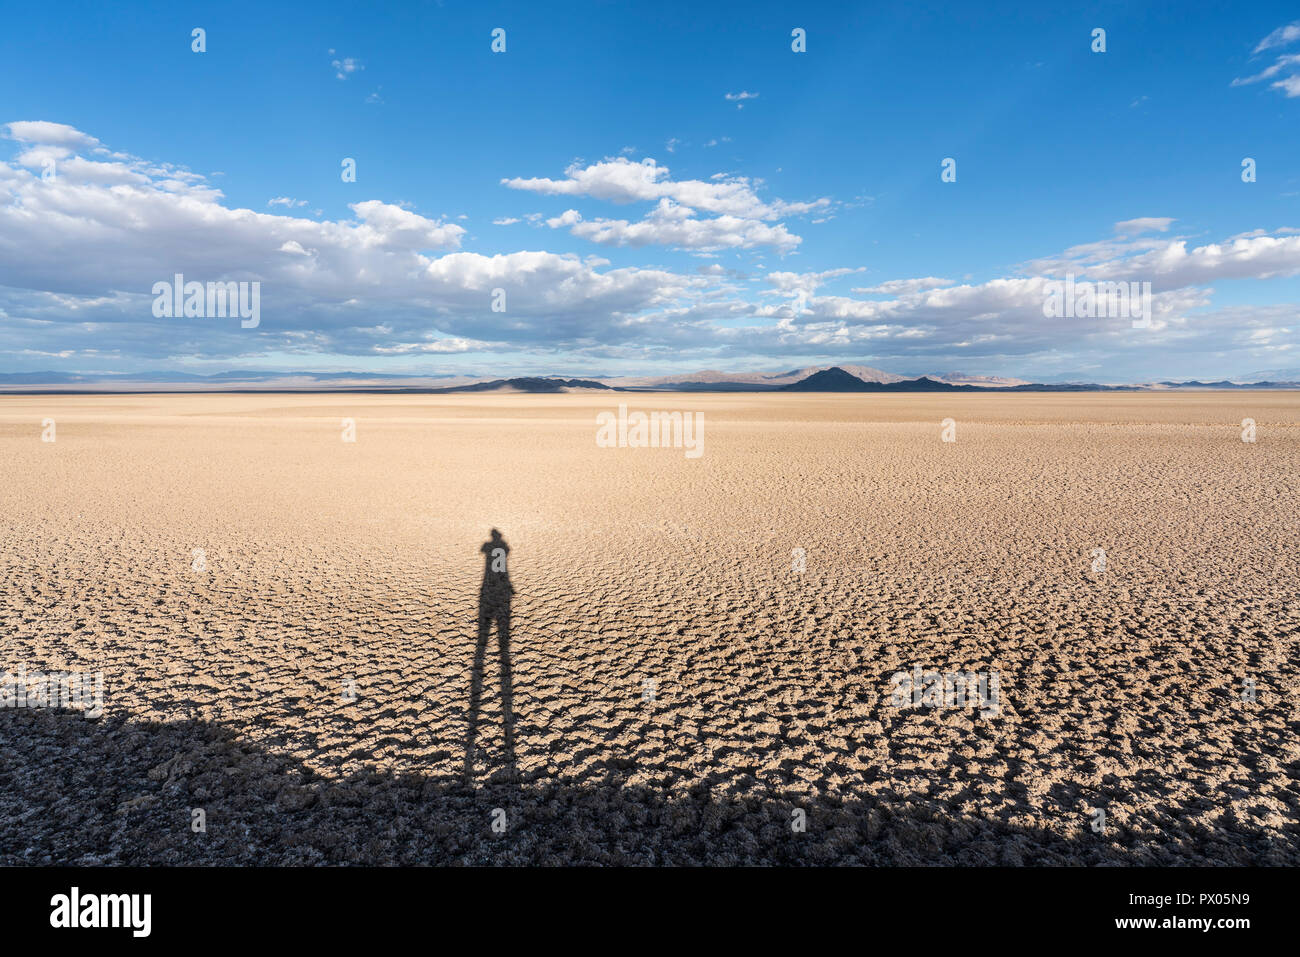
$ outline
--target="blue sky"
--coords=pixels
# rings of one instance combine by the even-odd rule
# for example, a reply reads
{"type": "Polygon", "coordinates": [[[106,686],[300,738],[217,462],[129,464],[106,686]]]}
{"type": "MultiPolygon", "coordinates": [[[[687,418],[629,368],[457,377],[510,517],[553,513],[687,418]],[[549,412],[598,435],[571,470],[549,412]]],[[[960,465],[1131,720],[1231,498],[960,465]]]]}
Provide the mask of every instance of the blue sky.
{"type": "Polygon", "coordinates": [[[788,368],[842,361],[913,373],[945,371],[1106,381],[1229,376],[1300,369],[1300,25],[1295,5],[1038,5],[662,4],[469,4],[75,4],[13,7],[0,43],[0,320],[0,372],[272,369],[601,374],[788,368]],[[1156,321],[1136,330],[1127,318],[1044,318],[1042,282],[1065,276],[1152,282],[1156,321]],[[188,280],[261,282],[261,320],[254,330],[227,319],[154,317],[152,285],[179,272],[188,280]],[[956,159],[957,182],[941,182],[941,160],[956,159]],[[356,159],[356,183],[341,181],[342,158],[356,159]],[[192,28],[206,30],[206,53],[192,52],[192,28]],[[791,51],[793,28],[806,30],[807,52],[791,51]],[[1241,181],[1243,158],[1256,160],[1256,182],[1241,181]],[[505,53],[490,50],[495,27],[506,30],[505,53]],[[1091,51],[1096,27],[1106,29],[1106,52],[1091,51]],[[492,312],[492,290],[505,289],[505,312],[492,312]]]}

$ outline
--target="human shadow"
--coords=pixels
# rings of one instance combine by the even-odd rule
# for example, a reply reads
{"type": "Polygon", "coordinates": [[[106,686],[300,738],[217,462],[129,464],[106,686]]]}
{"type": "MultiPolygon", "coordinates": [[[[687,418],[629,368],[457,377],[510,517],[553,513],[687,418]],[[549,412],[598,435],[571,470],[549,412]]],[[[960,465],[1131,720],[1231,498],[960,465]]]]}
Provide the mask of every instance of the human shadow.
{"type": "Polygon", "coordinates": [[[485,559],[479,598],[477,637],[474,661],[471,673],[471,685],[466,736],[463,775],[469,781],[473,776],[482,706],[485,658],[487,647],[494,624],[496,629],[499,661],[499,679],[504,741],[504,771],[511,779],[517,775],[514,745],[513,689],[510,650],[511,605],[514,592],[508,573],[508,556],[510,549],[499,530],[492,528],[489,539],[479,548],[485,559]]]}

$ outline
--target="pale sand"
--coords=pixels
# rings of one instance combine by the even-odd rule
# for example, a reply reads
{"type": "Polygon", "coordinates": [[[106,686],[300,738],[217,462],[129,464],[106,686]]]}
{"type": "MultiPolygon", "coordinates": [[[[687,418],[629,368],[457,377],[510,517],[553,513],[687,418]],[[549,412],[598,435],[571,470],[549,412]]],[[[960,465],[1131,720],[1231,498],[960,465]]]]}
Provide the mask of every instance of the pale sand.
{"type": "Polygon", "coordinates": [[[0,397],[1,669],[104,671],[105,715],[96,722],[69,711],[0,709],[0,863],[692,862],[909,863],[1300,863],[1297,636],[1300,631],[1300,393],[1211,394],[354,396],[316,395],[0,397]],[[516,777],[507,767],[496,635],[489,642],[471,779],[462,781],[485,540],[495,526],[509,544],[516,777]],[[677,449],[598,449],[594,415],[617,406],[704,413],[705,455],[692,461],[677,449]],[[916,666],[943,671],[998,671],[1000,713],[894,706],[889,676],[916,666]],[[356,418],[356,444],[341,442],[341,418],[356,418]],[[56,419],[57,442],[40,442],[42,418],[56,419]],[[207,833],[191,831],[191,808],[205,809],[207,833]],[[1257,422],[1257,443],[1240,441],[1244,417],[1257,422]],[[956,420],[956,443],[939,441],[945,417],[956,420]],[[792,572],[793,548],[806,549],[806,572],[792,572]],[[506,834],[491,831],[495,807],[505,809],[506,834]],[[1106,572],[1093,573],[1093,549],[1106,549],[1106,572]],[[792,830],[793,809],[805,810],[807,831],[792,830]],[[193,571],[194,548],[206,550],[206,571],[193,571]],[[1257,687],[1256,703],[1242,701],[1244,678],[1257,687]],[[359,699],[340,700],[351,677],[359,699]]]}

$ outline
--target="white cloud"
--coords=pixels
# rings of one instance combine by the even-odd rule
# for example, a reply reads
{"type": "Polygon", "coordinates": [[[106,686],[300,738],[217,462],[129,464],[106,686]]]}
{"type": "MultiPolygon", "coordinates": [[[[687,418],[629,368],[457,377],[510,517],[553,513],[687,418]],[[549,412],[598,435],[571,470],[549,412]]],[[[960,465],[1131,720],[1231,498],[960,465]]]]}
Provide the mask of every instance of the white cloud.
{"type": "Polygon", "coordinates": [[[573,235],[601,244],[638,247],[652,244],[665,245],[706,252],[727,248],[751,248],[762,245],[771,245],[783,252],[791,251],[801,242],[801,238],[792,234],[782,225],[771,225],[762,221],[726,215],[705,219],[696,218],[693,210],[665,198],[642,220],[633,224],[626,220],[597,219],[586,221],[574,210],[568,210],[560,217],[546,220],[550,227],[571,226],[573,235]]]}
{"type": "MultiPolygon", "coordinates": [[[[713,280],[654,269],[605,269],[609,262],[541,251],[525,251],[488,256],[457,251],[465,228],[373,198],[351,204],[352,219],[325,222],[225,206],[222,193],[191,173],[179,178],[171,169],[130,160],[98,165],[117,171],[118,177],[93,176],[89,166],[65,162],[57,179],[49,183],[20,163],[0,162],[0,305],[9,331],[0,331],[0,353],[19,347],[64,351],[72,338],[87,350],[108,344],[136,356],[202,355],[211,358],[268,348],[293,352],[376,353],[376,342],[354,330],[384,324],[393,330],[393,341],[427,352],[447,349],[446,339],[542,348],[570,342],[617,342],[654,327],[653,317],[696,295],[713,280]],[[256,280],[262,283],[262,322],[256,333],[241,332],[238,322],[157,320],[151,314],[152,285],[179,273],[197,281],[256,280]],[[487,308],[493,288],[508,289],[509,312],[495,315],[487,308]]],[[[60,142],[90,144],[93,139],[53,124],[20,128],[26,145],[38,146],[42,127],[60,142]]]]}
{"type": "Polygon", "coordinates": [[[1300,236],[1288,228],[1267,233],[1257,231],[1221,242],[1188,248],[1188,241],[1182,238],[1137,240],[1130,242],[1105,241],[1073,247],[1060,256],[1032,261],[1028,267],[1040,275],[1060,276],[1072,271],[1079,278],[1110,280],[1151,281],[1162,288],[1207,284],[1221,279],[1263,279],[1300,274],[1300,236]]]}
{"type": "Polygon", "coordinates": [[[1300,75],[1294,75],[1285,78],[1274,83],[1271,86],[1282,91],[1289,98],[1293,98],[1300,97],[1300,75]]]}
{"type": "MultiPolygon", "coordinates": [[[[373,351],[380,355],[405,355],[421,353],[428,354],[444,354],[486,351],[503,344],[491,343],[485,341],[460,337],[442,337],[431,341],[419,342],[399,342],[388,345],[376,346],[373,351]]],[[[390,333],[391,329],[385,329],[385,333],[390,333]]]]}
{"type": "Polygon", "coordinates": [[[36,143],[53,147],[63,147],[69,149],[91,149],[101,145],[98,140],[65,124],[43,121],[17,121],[6,124],[8,138],[27,143],[36,143]]]}
{"type": "Polygon", "coordinates": [[[763,278],[765,282],[774,287],[770,294],[778,295],[804,293],[810,294],[829,280],[863,271],[863,267],[856,268],[840,268],[819,272],[799,273],[787,271],[768,272],[763,278]]]}
{"type": "Polygon", "coordinates": [[[560,228],[574,225],[582,220],[582,216],[575,210],[569,209],[559,216],[547,219],[546,224],[551,228],[560,228]]]}
{"type": "Polygon", "coordinates": [[[1114,226],[1117,233],[1128,235],[1135,235],[1151,231],[1166,232],[1175,220],[1169,217],[1142,217],[1118,222],[1114,226]]]}
{"type": "Polygon", "coordinates": [[[1300,20],[1276,29],[1258,43],[1251,54],[1258,54],[1266,50],[1286,45],[1300,39],[1300,20]]]}
{"type": "Polygon", "coordinates": [[[365,69],[364,65],[354,58],[349,57],[345,58],[338,58],[331,61],[331,66],[335,70],[337,79],[344,80],[350,75],[358,71],[365,69]]]}
{"type": "MultiPolygon", "coordinates": [[[[1281,55],[1269,66],[1254,75],[1233,79],[1231,86],[1241,86],[1272,79],[1270,88],[1279,90],[1288,98],[1300,97],[1300,54],[1281,55]]],[[[1300,40],[1300,20],[1288,25],[1277,28],[1257,44],[1251,54],[1257,55],[1265,51],[1279,48],[1300,40]]]]}
{"type": "Polygon", "coordinates": [[[758,245],[773,245],[786,252],[802,241],[782,225],[765,225],[783,216],[798,215],[830,208],[831,202],[827,197],[808,202],[764,201],[757,194],[754,183],[745,177],[716,174],[709,180],[672,180],[670,168],[656,164],[652,157],[638,164],[620,156],[584,167],[575,164],[566,169],[566,179],[534,178],[510,178],[501,180],[506,187],[548,195],[583,196],[614,203],[653,202],[657,206],[639,224],[623,220],[590,220],[574,233],[601,243],[624,245],[662,243],[703,250],[730,247],[749,248],[758,245]],[[696,219],[696,210],[717,216],[714,220],[696,219]]]}
{"type": "Polygon", "coordinates": [[[899,296],[949,286],[955,284],[953,280],[934,277],[922,277],[920,278],[890,280],[871,287],[852,288],[852,292],[860,294],[883,295],[899,296]]]}
{"type": "MultiPolygon", "coordinates": [[[[1285,70],[1290,70],[1300,67],[1300,54],[1280,56],[1272,65],[1255,75],[1243,78],[1237,78],[1232,81],[1231,86],[1239,86],[1251,84],[1274,77],[1285,70]]],[[[1271,88],[1282,90],[1288,98],[1298,95],[1296,89],[1297,74],[1281,78],[1270,84],[1271,88]]]]}

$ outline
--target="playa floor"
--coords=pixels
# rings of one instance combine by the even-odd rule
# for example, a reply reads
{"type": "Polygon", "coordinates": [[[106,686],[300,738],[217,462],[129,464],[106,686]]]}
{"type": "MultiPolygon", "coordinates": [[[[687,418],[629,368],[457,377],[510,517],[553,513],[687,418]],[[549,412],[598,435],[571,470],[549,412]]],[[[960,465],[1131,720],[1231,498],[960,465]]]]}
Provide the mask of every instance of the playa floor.
{"type": "Polygon", "coordinates": [[[0,863],[435,863],[1300,864],[1300,394],[1287,392],[955,395],[625,394],[590,392],[570,395],[236,395],[0,396],[0,672],[103,674],[102,716],[64,708],[0,707],[0,863]],[[625,403],[633,410],[691,412],[703,416],[703,449],[598,447],[595,416],[625,403]],[[970,676],[974,695],[944,694],[943,675],[970,676]],[[1255,421],[1256,442],[1241,441],[1244,418],[1255,421]]]}

